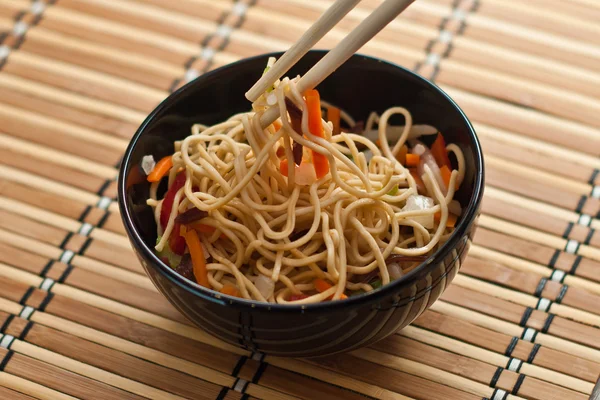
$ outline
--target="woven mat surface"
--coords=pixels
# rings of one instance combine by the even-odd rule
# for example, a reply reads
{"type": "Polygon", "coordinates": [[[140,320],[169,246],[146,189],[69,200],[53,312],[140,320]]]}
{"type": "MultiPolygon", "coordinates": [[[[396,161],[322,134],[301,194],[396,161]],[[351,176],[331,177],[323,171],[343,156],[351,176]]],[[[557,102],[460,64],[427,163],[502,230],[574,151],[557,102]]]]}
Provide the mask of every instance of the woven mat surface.
{"type": "MultiPolygon", "coordinates": [[[[361,51],[401,64],[435,81],[457,101],[474,123],[486,153],[487,189],[474,245],[456,280],[437,303],[411,326],[372,347],[321,360],[300,360],[265,357],[229,347],[189,325],[151,285],[128,245],[115,202],[117,166],[131,135],[154,106],[180,85],[209,70],[247,56],[287,48],[331,2],[324,0],[60,0],[56,1],[0,0],[0,399],[408,399],[588,399],[600,374],[600,159],[600,3],[595,0],[419,0],[361,51]]],[[[366,0],[319,44],[331,48],[381,1],[366,0]]]]}

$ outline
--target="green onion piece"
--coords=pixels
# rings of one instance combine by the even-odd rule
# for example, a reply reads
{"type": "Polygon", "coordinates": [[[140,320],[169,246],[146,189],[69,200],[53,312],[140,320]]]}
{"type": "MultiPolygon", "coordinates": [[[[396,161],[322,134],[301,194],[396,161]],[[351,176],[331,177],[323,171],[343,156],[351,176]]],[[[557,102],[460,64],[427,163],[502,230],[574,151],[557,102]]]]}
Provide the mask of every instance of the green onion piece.
{"type": "Polygon", "coordinates": [[[373,289],[377,289],[381,287],[382,285],[382,283],[381,279],[377,279],[370,283],[373,289]]]}
{"type": "Polygon", "coordinates": [[[394,186],[388,193],[388,195],[393,196],[397,195],[399,190],[398,185],[394,186]]]}
{"type": "Polygon", "coordinates": [[[366,293],[364,290],[360,289],[358,290],[357,290],[349,294],[349,297],[352,297],[360,295],[366,293]]]}
{"type": "MultiPolygon", "coordinates": [[[[160,258],[165,258],[169,261],[169,265],[173,268],[175,268],[180,264],[181,260],[182,257],[172,252],[168,244],[163,248],[162,252],[156,251],[157,256],[160,258]]],[[[162,236],[158,236],[156,242],[157,245],[160,241],[162,236]]]]}

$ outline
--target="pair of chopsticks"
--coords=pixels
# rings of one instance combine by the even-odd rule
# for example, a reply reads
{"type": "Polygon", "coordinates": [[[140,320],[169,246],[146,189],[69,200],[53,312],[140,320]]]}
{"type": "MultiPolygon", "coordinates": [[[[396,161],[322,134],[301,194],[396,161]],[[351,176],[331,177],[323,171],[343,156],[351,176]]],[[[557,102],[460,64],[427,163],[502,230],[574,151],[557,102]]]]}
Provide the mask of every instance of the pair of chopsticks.
{"type": "MultiPolygon", "coordinates": [[[[338,68],[358,50],[411,4],[415,0],[386,0],[376,9],[335,47],[331,50],[300,79],[297,85],[298,89],[301,93],[314,88],[338,68]]],[[[246,98],[252,102],[256,101],[276,80],[280,78],[350,11],[362,0],[337,0],[302,36],[256,83],[246,94],[246,98]]],[[[271,107],[261,117],[261,124],[264,128],[269,125],[279,117],[279,107],[271,107]]]]}

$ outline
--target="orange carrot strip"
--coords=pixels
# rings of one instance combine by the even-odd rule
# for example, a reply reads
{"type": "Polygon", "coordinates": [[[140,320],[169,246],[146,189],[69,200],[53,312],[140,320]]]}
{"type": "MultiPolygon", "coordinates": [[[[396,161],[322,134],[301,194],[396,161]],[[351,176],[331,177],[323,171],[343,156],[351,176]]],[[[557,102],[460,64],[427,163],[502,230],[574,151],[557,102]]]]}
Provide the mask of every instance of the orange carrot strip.
{"type": "Polygon", "coordinates": [[[237,287],[234,286],[229,284],[225,284],[221,290],[220,289],[220,293],[221,293],[236,297],[240,297],[240,294],[237,288],[237,287]]]}
{"type": "Polygon", "coordinates": [[[274,128],[276,132],[280,130],[282,126],[281,122],[278,121],[280,120],[275,120],[273,123],[274,128]]]}
{"type": "Polygon", "coordinates": [[[161,180],[168,172],[172,168],[173,164],[172,160],[172,156],[166,156],[161,159],[155,166],[147,177],[148,182],[157,182],[161,180]]]}
{"type": "Polygon", "coordinates": [[[335,107],[329,107],[327,110],[327,118],[331,123],[332,121],[333,129],[332,135],[336,135],[340,133],[340,128],[341,112],[339,108],[335,107]]]}
{"type": "Polygon", "coordinates": [[[197,232],[194,230],[185,230],[184,237],[192,259],[193,268],[193,272],[197,282],[202,286],[210,288],[210,285],[208,279],[208,273],[205,261],[205,256],[197,232]]]}
{"type": "Polygon", "coordinates": [[[450,170],[451,165],[447,150],[446,149],[446,144],[444,138],[439,132],[436,138],[430,149],[430,150],[437,163],[440,168],[446,165],[450,170]]]}
{"type": "Polygon", "coordinates": [[[420,160],[420,156],[416,154],[406,154],[406,166],[411,167],[417,167],[419,164],[420,160]]]}
{"type": "Polygon", "coordinates": [[[396,158],[402,165],[406,165],[406,158],[408,149],[406,145],[402,145],[398,153],[396,154],[396,158]]]}
{"type": "Polygon", "coordinates": [[[319,292],[323,292],[331,288],[332,286],[330,283],[320,278],[316,278],[313,282],[314,285],[316,290],[319,292]]]}
{"type": "Polygon", "coordinates": [[[283,176],[288,177],[288,160],[286,159],[282,159],[280,162],[280,172],[283,176]]]}
{"type": "MultiPolygon", "coordinates": [[[[317,90],[312,89],[305,93],[306,102],[308,113],[308,123],[309,131],[314,135],[318,137],[324,138],[324,134],[322,125],[321,112],[320,97],[317,90]]],[[[313,163],[317,179],[319,179],[326,175],[329,171],[329,164],[326,156],[313,150],[312,153],[313,163]]]]}
{"type": "Polygon", "coordinates": [[[191,224],[188,225],[198,232],[207,234],[211,234],[215,232],[216,228],[210,225],[203,224],[198,222],[191,224]]]}
{"type": "Polygon", "coordinates": [[[451,173],[450,169],[445,165],[440,168],[440,172],[446,188],[448,188],[450,183],[451,173]]]}
{"type": "MultiPolygon", "coordinates": [[[[457,216],[451,213],[448,213],[448,218],[446,223],[446,227],[450,228],[454,228],[456,224],[457,220],[457,216]]],[[[441,212],[439,211],[434,214],[434,221],[438,223],[440,222],[441,218],[441,212]]]]}

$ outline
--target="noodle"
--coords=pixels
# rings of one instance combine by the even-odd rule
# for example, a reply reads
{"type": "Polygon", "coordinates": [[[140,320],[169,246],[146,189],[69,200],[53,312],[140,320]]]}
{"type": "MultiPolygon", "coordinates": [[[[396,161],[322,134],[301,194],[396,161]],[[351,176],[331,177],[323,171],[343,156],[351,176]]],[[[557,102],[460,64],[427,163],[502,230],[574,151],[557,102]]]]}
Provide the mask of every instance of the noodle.
{"type": "MultiPolygon", "coordinates": [[[[154,208],[158,236],[156,252],[170,251],[168,245],[181,227],[175,218],[191,209],[201,212],[199,237],[207,259],[208,282],[213,289],[220,290],[226,284],[237,287],[241,298],[282,303],[304,304],[345,298],[347,294],[367,292],[394,279],[387,258],[410,259],[403,269],[410,270],[416,266],[414,257],[426,258],[441,245],[453,228],[447,226],[450,216],[448,204],[453,200],[456,186],[464,180],[465,160],[458,145],[450,144],[446,150],[457,159],[458,169],[451,172],[448,188],[441,187],[435,171],[426,163],[422,166],[424,187],[419,188],[413,173],[396,158],[408,141],[413,118],[406,108],[392,107],[379,116],[372,112],[366,125],[366,129],[378,129],[379,145],[358,134],[345,131],[333,136],[331,123],[322,121],[323,138],[310,132],[307,106],[296,86],[298,79],[283,78],[253,104],[252,111],[235,115],[225,122],[213,126],[193,125],[190,136],[176,143],[167,182],[171,188],[179,174],[185,174],[185,182],[172,197],[166,226],[160,226],[165,199],[157,199],[158,182],[152,184],[148,205],[154,208]],[[406,122],[397,142],[391,147],[387,139],[388,121],[395,114],[401,114],[406,122]],[[280,130],[271,125],[261,130],[260,118],[269,106],[278,106],[282,117],[280,130]],[[302,113],[301,132],[295,132],[287,116],[286,96],[302,113]],[[326,157],[330,171],[321,178],[314,177],[313,160],[317,153],[326,157]],[[302,146],[302,160],[299,166],[294,163],[294,146],[302,146]],[[326,280],[331,286],[319,292],[315,279],[326,280]],[[428,207],[407,208],[408,201],[428,203],[428,207]],[[358,149],[367,148],[369,156],[358,149]]],[[[355,124],[351,116],[342,111],[342,123],[355,124]]]]}

